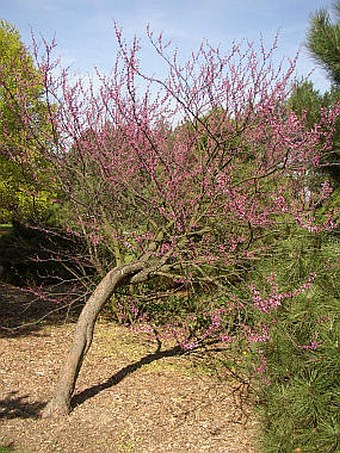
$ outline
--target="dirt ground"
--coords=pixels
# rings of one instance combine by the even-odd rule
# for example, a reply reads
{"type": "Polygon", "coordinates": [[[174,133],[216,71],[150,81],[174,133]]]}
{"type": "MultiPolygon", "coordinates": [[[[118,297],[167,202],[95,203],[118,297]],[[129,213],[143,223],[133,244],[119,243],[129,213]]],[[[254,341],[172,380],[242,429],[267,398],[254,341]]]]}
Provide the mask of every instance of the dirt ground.
{"type": "Polygon", "coordinates": [[[179,355],[178,350],[171,345],[166,345],[157,353],[157,344],[145,336],[131,332],[128,328],[101,321],[97,325],[93,345],[82,368],[72,403],[74,409],[69,416],[55,419],[39,419],[39,413],[50,397],[64,356],[72,339],[74,324],[73,317],[65,322],[65,317],[46,318],[43,323],[35,324],[42,311],[41,307],[31,304],[31,296],[20,294],[15,288],[1,284],[0,292],[0,446],[8,446],[15,451],[32,453],[53,452],[82,452],[121,453],[125,452],[156,453],[206,452],[255,453],[255,442],[257,426],[248,403],[244,402],[240,392],[239,384],[226,376],[222,377],[208,371],[203,362],[190,355],[179,355]],[[23,330],[11,330],[19,323],[25,323],[28,327],[23,330]]]}

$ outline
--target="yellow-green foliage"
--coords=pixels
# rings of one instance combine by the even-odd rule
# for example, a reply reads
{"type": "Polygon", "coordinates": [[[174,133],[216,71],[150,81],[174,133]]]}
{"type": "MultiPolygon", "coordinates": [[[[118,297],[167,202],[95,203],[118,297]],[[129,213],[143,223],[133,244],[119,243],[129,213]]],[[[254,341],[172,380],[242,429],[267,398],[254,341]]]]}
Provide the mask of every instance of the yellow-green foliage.
{"type": "Polygon", "coordinates": [[[13,217],[23,220],[34,218],[50,208],[50,199],[57,185],[51,179],[52,171],[50,165],[41,157],[40,149],[49,146],[50,126],[47,118],[48,110],[46,103],[42,100],[43,88],[41,74],[34,64],[32,56],[24,46],[15,27],[6,21],[0,21],[0,151],[0,222],[9,222],[13,217]],[[27,128],[24,123],[25,114],[35,117],[35,131],[31,126],[27,128]]]}

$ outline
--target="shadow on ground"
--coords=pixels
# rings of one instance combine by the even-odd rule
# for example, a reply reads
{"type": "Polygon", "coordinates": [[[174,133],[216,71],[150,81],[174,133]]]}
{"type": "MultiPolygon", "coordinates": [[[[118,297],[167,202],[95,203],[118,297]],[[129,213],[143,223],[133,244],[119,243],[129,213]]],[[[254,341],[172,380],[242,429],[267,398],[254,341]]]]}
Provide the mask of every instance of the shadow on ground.
{"type": "MultiPolygon", "coordinates": [[[[57,325],[66,322],[75,321],[78,317],[83,305],[82,301],[78,303],[72,303],[70,295],[63,301],[61,296],[59,303],[58,296],[49,299],[40,297],[27,290],[5,283],[0,281],[0,337],[14,337],[27,335],[38,332],[41,328],[47,324],[52,324],[57,325]]],[[[68,291],[65,287],[64,292],[68,291]]]]}
{"type": "Polygon", "coordinates": [[[113,375],[103,383],[95,385],[77,394],[72,398],[71,405],[72,409],[82,404],[87,400],[95,396],[101,392],[112,387],[116,385],[120,382],[126,377],[136,371],[143,366],[163,358],[177,356],[181,355],[185,352],[183,350],[180,346],[176,346],[168,350],[163,351],[157,350],[156,352],[149,354],[143,357],[138,361],[126,366],[113,375]]]}
{"type": "Polygon", "coordinates": [[[34,402],[32,403],[27,401],[28,395],[21,396],[17,396],[17,392],[13,391],[4,399],[0,400],[0,419],[8,419],[23,418],[38,418],[41,410],[45,406],[46,402],[34,402]]]}
{"type": "MultiPolygon", "coordinates": [[[[129,375],[133,373],[145,365],[166,357],[171,357],[183,354],[183,350],[178,346],[164,351],[158,350],[154,353],[149,354],[141,358],[140,360],[125,367],[120,370],[103,383],[95,385],[77,394],[72,398],[71,405],[72,409],[82,404],[87,400],[95,396],[101,392],[116,385],[129,375]]],[[[46,404],[46,402],[37,401],[37,402],[30,402],[26,401],[29,395],[19,396],[17,391],[12,391],[8,396],[0,401],[0,419],[31,418],[39,418],[41,411],[46,404]]]]}

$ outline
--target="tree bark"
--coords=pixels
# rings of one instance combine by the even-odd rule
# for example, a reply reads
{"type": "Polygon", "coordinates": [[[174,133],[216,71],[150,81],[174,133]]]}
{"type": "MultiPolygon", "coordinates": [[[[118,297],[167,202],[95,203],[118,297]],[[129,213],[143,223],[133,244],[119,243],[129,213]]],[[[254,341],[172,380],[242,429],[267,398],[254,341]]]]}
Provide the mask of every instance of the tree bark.
{"type": "Polygon", "coordinates": [[[59,378],[54,395],[42,412],[42,418],[55,417],[69,414],[71,397],[74,391],[75,385],[83,360],[91,345],[93,337],[93,333],[96,320],[101,310],[109,298],[123,281],[131,279],[134,275],[147,267],[146,261],[141,260],[136,262],[120,266],[113,269],[103,278],[83,308],[76,325],[74,336],[73,343],[61,370],[59,378]]]}

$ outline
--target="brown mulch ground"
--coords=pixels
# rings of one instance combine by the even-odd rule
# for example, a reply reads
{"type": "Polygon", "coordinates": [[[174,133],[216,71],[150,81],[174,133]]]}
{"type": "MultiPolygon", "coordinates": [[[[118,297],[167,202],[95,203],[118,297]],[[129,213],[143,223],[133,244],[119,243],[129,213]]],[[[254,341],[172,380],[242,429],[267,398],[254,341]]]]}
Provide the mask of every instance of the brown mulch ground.
{"type": "Polygon", "coordinates": [[[257,426],[249,407],[241,398],[237,383],[210,373],[190,355],[179,355],[168,344],[159,354],[155,353],[157,345],[143,336],[134,334],[127,328],[110,324],[103,321],[98,323],[93,345],[82,368],[73,401],[74,409],[68,417],[44,420],[39,418],[40,411],[51,395],[61,363],[72,339],[74,321],[62,322],[60,317],[36,326],[37,314],[41,315],[42,308],[32,307],[30,297],[7,285],[1,284],[0,289],[0,373],[0,447],[5,445],[30,453],[51,452],[109,452],[171,453],[198,452],[254,453],[257,426]],[[28,324],[25,330],[12,331],[4,329],[5,325],[15,326],[19,321],[28,324]]]}

